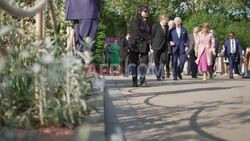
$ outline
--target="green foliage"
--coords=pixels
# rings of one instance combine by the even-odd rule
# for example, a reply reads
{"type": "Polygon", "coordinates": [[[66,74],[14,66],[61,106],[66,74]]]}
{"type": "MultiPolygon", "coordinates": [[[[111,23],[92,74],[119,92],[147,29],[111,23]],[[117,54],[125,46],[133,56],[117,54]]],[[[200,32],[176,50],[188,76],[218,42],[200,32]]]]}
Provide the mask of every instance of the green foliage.
{"type": "Polygon", "coordinates": [[[96,41],[95,56],[95,63],[98,67],[101,64],[103,64],[104,58],[103,60],[104,56],[103,58],[104,53],[103,53],[105,41],[106,36],[105,33],[106,27],[101,21],[99,24],[99,31],[97,35],[96,41]]]}
{"type": "MultiPolygon", "coordinates": [[[[102,5],[103,5],[101,13],[102,17],[106,17],[102,19],[104,23],[108,28],[105,32],[108,36],[124,36],[126,33],[126,28],[131,20],[135,17],[136,12],[138,5],[145,5],[149,7],[150,16],[150,20],[154,23],[158,20],[159,15],[164,14],[168,14],[172,20],[175,16],[179,16],[185,20],[195,16],[200,13],[209,13],[215,16],[221,16],[224,18],[228,18],[231,20],[237,20],[239,23],[241,20],[245,20],[249,21],[250,17],[250,11],[249,13],[250,5],[250,1],[242,0],[221,0],[217,1],[213,0],[200,0],[196,1],[192,0],[188,1],[178,0],[158,0],[156,3],[151,0],[142,0],[138,1],[130,0],[105,0],[102,5]]],[[[199,16],[195,21],[194,25],[197,25],[199,18],[205,19],[203,17],[199,16]]],[[[223,22],[217,22],[217,24],[223,24],[223,22]]],[[[220,21],[218,17],[218,21],[220,21]]]]}
{"type": "MultiPolygon", "coordinates": [[[[86,68],[78,58],[68,55],[64,55],[63,49],[66,45],[66,28],[70,23],[64,19],[64,1],[59,0],[55,0],[56,12],[58,25],[57,32],[53,31],[49,16],[47,16],[46,27],[46,39],[41,42],[35,42],[34,18],[27,18],[19,19],[9,16],[0,10],[0,95],[0,126],[25,127],[28,125],[34,127],[57,125],[55,126],[75,126],[79,125],[84,121],[90,110],[90,106],[86,103],[92,92],[90,80],[86,75],[86,68]]],[[[26,0],[17,2],[20,7],[30,6],[35,1],[29,1],[29,4],[26,0]]],[[[86,50],[85,54],[89,54],[90,50],[86,50]]]]}
{"type": "MultiPolygon", "coordinates": [[[[15,41],[13,37],[16,34],[12,34],[6,37],[10,40],[12,49],[4,47],[2,50],[1,61],[4,65],[0,72],[0,96],[2,100],[0,102],[0,126],[5,126],[24,127],[30,124],[33,126],[49,126],[53,125],[64,126],[73,126],[81,124],[84,121],[89,109],[85,100],[90,96],[91,90],[90,81],[86,76],[86,69],[79,59],[72,56],[64,56],[54,57],[52,56],[53,48],[52,44],[49,39],[45,42],[37,43],[35,42],[24,48],[15,41]]],[[[29,40],[22,39],[23,43],[29,40]]],[[[15,38],[19,38],[19,36],[15,36],[15,38]]],[[[9,46],[7,43],[3,45],[9,46]]]]}
{"type": "MultiPolygon", "coordinates": [[[[127,26],[128,22],[127,24],[124,17],[125,16],[119,15],[116,13],[111,11],[108,11],[101,13],[101,17],[100,20],[102,24],[101,26],[107,26],[103,29],[101,29],[101,32],[105,32],[103,33],[107,35],[105,36],[112,36],[110,37],[116,36],[114,37],[120,36],[124,36],[124,35],[127,31],[127,26]]],[[[98,27],[101,28],[103,27],[98,27]]]]}
{"type": "Polygon", "coordinates": [[[241,21],[235,21],[228,18],[227,17],[227,16],[220,14],[212,14],[200,13],[196,13],[185,20],[183,24],[187,27],[190,33],[192,32],[193,27],[197,26],[201,27],[201,26],[204,22],[208,22],[210,26],[210,28],[214,30],[216,34],[216,36],[219,40],[221,44],[224,44],[224,42],[227,37],[228,32],[233,32],[235,33],[237,38],[239,39],[243,48],[246,49],[246,47],[250,45],[250,37],[249,39],[250,33],[246,31],[248,31],[250,26],[250,22],[248,21],[243,20],[241,21]]]}

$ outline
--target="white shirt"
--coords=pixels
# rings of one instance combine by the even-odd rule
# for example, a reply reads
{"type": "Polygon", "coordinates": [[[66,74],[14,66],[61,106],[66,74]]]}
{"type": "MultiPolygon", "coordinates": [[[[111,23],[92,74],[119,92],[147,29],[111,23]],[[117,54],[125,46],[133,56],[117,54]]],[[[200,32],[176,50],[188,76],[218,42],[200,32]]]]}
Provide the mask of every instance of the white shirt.
{"type": "Polygon", "coordinates": [[[230,53],[236,53],[236,46],[235,39],[230,39],[230,46],[231,48],[230,53]]]}
{"type": "Polygon", "coordinates": [[[180,39],[181,31],[181,27],[176,27],[177,34],[180,39]]]}

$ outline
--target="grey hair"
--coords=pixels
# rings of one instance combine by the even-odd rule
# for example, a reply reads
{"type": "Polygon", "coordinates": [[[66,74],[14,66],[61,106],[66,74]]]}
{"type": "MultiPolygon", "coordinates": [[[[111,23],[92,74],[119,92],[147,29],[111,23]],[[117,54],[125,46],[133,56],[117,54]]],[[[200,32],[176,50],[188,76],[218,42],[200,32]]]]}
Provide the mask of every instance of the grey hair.
{"type": "Polygon", "coordinates": [[[182,21],[180,17],[175,17],[174,19],[175,23],[178,19],[181,23],[182,21]]]}

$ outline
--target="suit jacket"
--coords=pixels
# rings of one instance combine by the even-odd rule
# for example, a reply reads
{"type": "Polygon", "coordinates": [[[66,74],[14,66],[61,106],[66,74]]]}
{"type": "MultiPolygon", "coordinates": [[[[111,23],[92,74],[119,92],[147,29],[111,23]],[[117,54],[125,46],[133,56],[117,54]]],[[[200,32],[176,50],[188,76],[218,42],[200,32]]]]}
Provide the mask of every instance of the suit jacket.
{"type": "Polygon", "coordinates": [[[188,49],[187,54],[193,53],[195,50],[195,42],[193,33],[191,34],[189,34],[189,51],[188,49]]]}
{"type": "Polygon", "coordinates": [[[66,0],[65,18],[68,20],[72,20],[89,19],[96,19],[98,18],[99,10],[99,1],[101,0],[66,0]]]}
{"type": "Polygon", "coordinates": [[[128,55],[128,51],[131,47],[130,48],[130,43],[129,42],[126,38],[125,36],[124,39],[123,37],[120,43],[121,49],[121,50],[120,54],[121,58],[126,57],[128,55]]]}
{"type": "Polygon", "coordinates": [[[200,31],[197,36],[195,43],[196,43],[195,45],[195,49],[197,57],[196,62],[198,65],[200,62],[200,60],[204,52],[206,55],[206,59],[208,67],[209,66],[213,65],[213,57],[215,53],[214,50],[215,52],[215,39],[212,33],[206,33],[202,31],[200,31]]]}
{"type": "Polygon", "coordinates": [[[152,28],[152,49],[155,50],[167,49],[168,32],[168,26],[165,26],[165,32],[163,29],[160,23],[156,23],[158,24],[154,24],[152,28]]]}
{"type": "Polygon", "coordinates": [[[130,40],[131,46],[131,51],[142,53],[147,53],[150,49],[150,47],[149,46],[152,39],[151,32],[151,26],[149,22],[147,20],[146,22],[139,18],[136,18],[130,25],[130,32],[131,36],[130,40]]]}
{"type": "MultiPolygon", "coordinates": [[[[231,49],[231,43],[230,39],[227,39],[225,42],[225,52],[224,53],[225,57],[229,58],[230,57],[231,49]]],[[[242,56],[242,49],[240,43],[238,39],[235,39],[236,49],[236,56],[242,56]]]]}
{"type": "Polygon", "coordinates": [[[173,27],[169,32],[169,41],[173,41],[175,44],[176,45],[172,46],[172,53],[177,53],[178,48],[180,52],[180,54],[185,54],[185,48],[189,46],[189,40],[188,33],[186,29],[187,28],[181,27],[181,34],[179,39],[177,32],[176,27],[173,27]]]}

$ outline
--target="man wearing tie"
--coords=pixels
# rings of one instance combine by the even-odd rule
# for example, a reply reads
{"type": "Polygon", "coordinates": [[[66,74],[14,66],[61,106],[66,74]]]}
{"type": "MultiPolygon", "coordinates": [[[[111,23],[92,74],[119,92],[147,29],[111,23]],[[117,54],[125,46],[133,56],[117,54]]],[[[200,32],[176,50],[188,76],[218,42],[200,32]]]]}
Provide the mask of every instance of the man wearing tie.
{"type": "Polygon", "coordinates": [[[93,40],[95,40],[97,31],[98,29],[98,25],[99,5],[99,0],[66,0],[65,19],[68,20],[72,20],[74,25],[76,41],[77,49],[82,52],[84,50],[84,46],[83,42],[86,37],[90,37],[93,40]]]}
{"type": "Polygon", "coordinates": [[[237,61],[237,57],[241,57],[242,55],[242,50],[239,40],[235,38],[235,36],[233,32],[231,32],[228,34],[228,38],[225,42],[225,57],[229,59],[229,65],[230,73],[229,78],[232,79],[233,79],[233,73],[234,75],[233,69],[234,71],[235,62],[237,61]]]}
{"type": "Polygon", "coordinates": [[[182,26],[181,25],[181,19],[180,17],[176,17],[174,20],[175,24],[175,27],[170,30],[169,33],[169,40],[170,45],[172,48],[173,59],[172,63],[173,69],[173,79],[176,80],[178,75],[179,79],[182,79],[182,75],[181,74],[183,70],[185,61],[186,61],[186,53],[188,49],[189,43],[189,39],[187,29],[182,26]]]}

